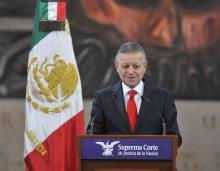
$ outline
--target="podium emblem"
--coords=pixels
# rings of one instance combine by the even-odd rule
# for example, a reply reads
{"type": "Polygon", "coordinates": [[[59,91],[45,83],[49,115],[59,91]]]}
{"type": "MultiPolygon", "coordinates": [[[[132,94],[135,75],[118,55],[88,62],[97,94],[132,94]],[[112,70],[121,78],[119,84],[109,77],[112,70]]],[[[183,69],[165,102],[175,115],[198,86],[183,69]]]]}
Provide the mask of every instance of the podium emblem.
{"type": "Polygon", "coordinates": [[[102,155],[105,156],[113,156],[112,153],[114,149],[114,146],[120,142],[121,141],[113,141],[113,142],[109,144],[108,140],[106,144],[103,142],[99,142],[101,141],[97,142],[96,143],[96,144],[101,145],[103,151],[102,155]]]}

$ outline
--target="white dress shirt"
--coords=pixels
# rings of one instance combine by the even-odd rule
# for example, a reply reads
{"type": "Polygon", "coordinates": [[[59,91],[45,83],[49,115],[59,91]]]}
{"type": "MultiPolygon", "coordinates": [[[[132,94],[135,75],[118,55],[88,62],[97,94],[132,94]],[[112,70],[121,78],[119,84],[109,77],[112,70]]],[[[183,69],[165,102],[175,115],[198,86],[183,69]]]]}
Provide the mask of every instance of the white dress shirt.
{"type": "Polygon", "coordinates": [[[122,86],[124,99],[126,111],[127,111],[127,104],[129,97],[128,91],[129,92],[130,90],[134,90],[138,93],[134,96],[134,98],[137,108],[138,114],[139,112],[142,100],[141,96],[142,97],[143,96],[144,84],[142,80],[137,86],[132,89],[130,88],[122,82],[122,86]]]}

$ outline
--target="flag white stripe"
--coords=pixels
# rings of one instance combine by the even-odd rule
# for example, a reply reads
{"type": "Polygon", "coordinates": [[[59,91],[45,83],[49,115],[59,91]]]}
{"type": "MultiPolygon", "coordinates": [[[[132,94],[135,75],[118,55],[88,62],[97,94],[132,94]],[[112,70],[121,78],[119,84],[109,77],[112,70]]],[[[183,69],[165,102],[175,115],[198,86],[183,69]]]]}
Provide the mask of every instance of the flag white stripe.
{"type": "MultiPolygon", "coordinates": [[[[82,94],[81,89],[81,83],[79,79],[76,88],[74,92],[68,99],[74,106],[72,106],[59,113],[50,114],[46,114],[36,110],[32,107],[30,103],[26,100],[26,121],[25,132],[32,130],[39,141],[42,142],[52,133],[61,126],[67,121],[73,117],[78,113],[83,110],[83,106],[81,94],[82,94]]],[[[29,55],[29,60],[30,62],[32,57],[36,57],[43,58],[48,57],[48,62],[51,62],[53,54],[58,54],[68,62],[70,62],[74,64],[77,71],[78,77],[79,78],[79,73],[77,67],[75,56],[73,50],[71,38],[70,34],[67,32],[51,32],[43,39],[37,44],[33,47],[29,55]],[[48,46],[48,41],[50,43],[48,46]]],[[[25,136],[25,141],[24,158],[35,148],[26,135],[25,136]]],[[[28,75],[33,73],[29,72],[28,75]]]]}
{"type": "Polygon", "coordinates": [[[49,2],[48,5],[48,20],[57,20],[57,2],[49,2]]]}

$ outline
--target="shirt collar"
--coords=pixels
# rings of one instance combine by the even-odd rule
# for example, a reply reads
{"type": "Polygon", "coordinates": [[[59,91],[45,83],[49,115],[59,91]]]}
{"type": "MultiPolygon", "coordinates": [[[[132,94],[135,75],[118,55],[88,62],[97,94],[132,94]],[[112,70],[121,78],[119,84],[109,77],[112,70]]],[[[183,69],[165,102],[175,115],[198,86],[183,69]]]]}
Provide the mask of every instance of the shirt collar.
{"type": "Polygon", "coordinates": [[[142,80],[141,80],[139,84],[135,87],[132,89],[122,82],[123,95],[125,96],[128,92],[128,91],[133,90],[135,90],[138,94],[142,96],[143,94],[144,84],[142,80]]]}

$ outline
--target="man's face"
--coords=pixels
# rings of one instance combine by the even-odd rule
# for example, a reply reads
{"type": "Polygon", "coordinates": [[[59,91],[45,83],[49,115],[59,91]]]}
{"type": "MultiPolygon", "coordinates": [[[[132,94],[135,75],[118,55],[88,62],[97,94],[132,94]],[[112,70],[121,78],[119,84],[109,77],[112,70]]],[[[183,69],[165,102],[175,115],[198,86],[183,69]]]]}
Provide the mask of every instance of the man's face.
{"type": "Polygon", "coordinates": [[[120,55],[119,59],[115,62],[116,69],[118,73],[120,78],[128,87],[133,88],[138,85],[143,77],[145,72],[147,68],[147,64],[144,62],[144,58],[140,52],[136,53],[128,53],[120,54],[120,55]]]}

